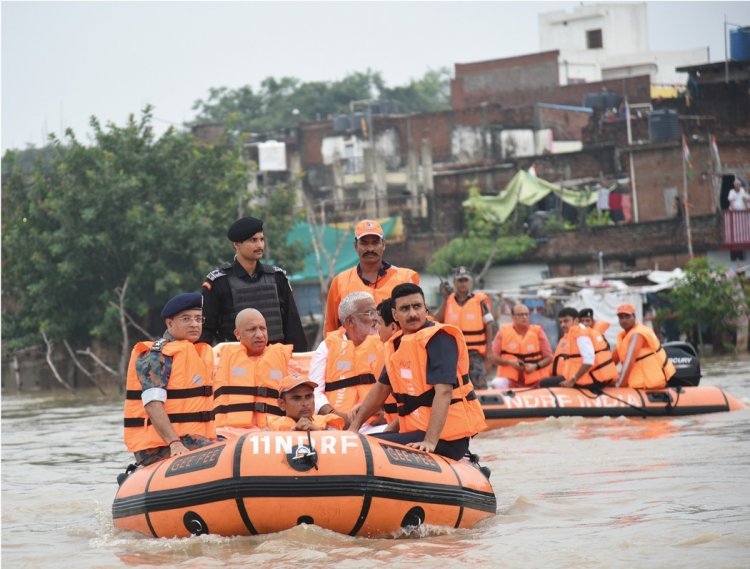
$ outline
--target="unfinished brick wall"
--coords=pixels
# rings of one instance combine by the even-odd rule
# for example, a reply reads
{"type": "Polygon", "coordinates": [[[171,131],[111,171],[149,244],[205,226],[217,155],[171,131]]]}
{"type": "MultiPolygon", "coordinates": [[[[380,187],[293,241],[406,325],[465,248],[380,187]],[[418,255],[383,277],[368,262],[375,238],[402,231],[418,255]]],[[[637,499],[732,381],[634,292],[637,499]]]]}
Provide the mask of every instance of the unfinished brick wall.
{"type": "MultiPolygon", "coordinates": [[[[639,214],[639,221],[643,222],[667,218],[673,215],[673,202],[668,197],[672,195],[669,189],[676,190],[681,199],[683,198],[682,147],[680,142],[647,145],[647,147],[635,148],[632,154],[634,160],[636,185],[639,214]]],[[[702,215],[714,213],[716,201],[711,183],[710,155],[705,141],[697,142],[690,140],[688,144],[690,150],[693,167],[692,180],[688,181],[688,202],[691,215],[702,215]]],[[[629,172],[630,152],[621,151],[624,171],[629,172]]]]}
{"type": "MultiPolygon", "coordinates": [[[[507,106],[530,104],[538,102],[576,106],[582,106],[586,95],[604,90],[615,92],[621,96],[627,95],[630,103],[650,103],[650,77],[645,75],[623,79],[615,79],[589,83],[550,87],[541,86],[533,89],[495,90],[485,89],[468,92],[462,79],[458,77],[452,82],[452,105],[455,110],[477,106],[483,102],[498,103],[507,106]]],[[[526,72],[533,74],[536,70],[532,68],[526,72]]]]}
{"type": "MultiPolygon", "coordinates": [[[[553,236],[537,248],[530,260],[548,263],[553,276],[565,276],[595,273],[599,270],[599,251],[603,253],[605,270],[638,269],[653,269],[658,266],[662,271],[684,266],[688,258],[687,240],[685,222],[677,219],[669,219],[644,223],[592,228],[587,231],[570,232],[553,236]]],[[[722,243],[722,221],[719,215],[691,216],[691,230],[694,254],[699,254],[720,248],[722,243]]]]}

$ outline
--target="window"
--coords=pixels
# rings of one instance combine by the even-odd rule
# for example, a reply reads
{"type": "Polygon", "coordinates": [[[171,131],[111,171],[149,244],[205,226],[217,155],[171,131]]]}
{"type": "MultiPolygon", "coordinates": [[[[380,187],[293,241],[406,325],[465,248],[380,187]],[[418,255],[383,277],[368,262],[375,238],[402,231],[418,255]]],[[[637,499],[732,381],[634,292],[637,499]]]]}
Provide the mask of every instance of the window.
{"type": "Polygon", "coordinates": [[[586,32],[587,40],[587,49],[597,49],[603,47],[602,29],[597,29],[595,30],[589,30],[586,32]]]}

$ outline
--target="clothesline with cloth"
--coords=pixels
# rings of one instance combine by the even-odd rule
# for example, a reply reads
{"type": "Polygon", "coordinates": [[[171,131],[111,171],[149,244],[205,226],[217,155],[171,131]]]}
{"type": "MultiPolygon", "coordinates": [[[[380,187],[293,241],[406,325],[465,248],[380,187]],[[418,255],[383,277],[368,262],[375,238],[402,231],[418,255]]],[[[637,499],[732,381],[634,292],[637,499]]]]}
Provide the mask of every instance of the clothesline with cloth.
{"type": "MultiPolygon", "coordinates": [[[[463,202],[463,208],[472,208],[481,213],[483,217],[488,218],[499,224],[508,219],[519,203],[523,205],[530,206],[541,200],[551,193],[555,194],[561,201],[575,207],[587,207],[597,203],[598,195],[597,189],[590,189],[574,190],[560,186],[534,176],[525,170],[519,170],[502,191],[496,196],[489,196],[473,195],[463,202]]],[[[613,190],[617,184],[608,189],[613,190]]]]}

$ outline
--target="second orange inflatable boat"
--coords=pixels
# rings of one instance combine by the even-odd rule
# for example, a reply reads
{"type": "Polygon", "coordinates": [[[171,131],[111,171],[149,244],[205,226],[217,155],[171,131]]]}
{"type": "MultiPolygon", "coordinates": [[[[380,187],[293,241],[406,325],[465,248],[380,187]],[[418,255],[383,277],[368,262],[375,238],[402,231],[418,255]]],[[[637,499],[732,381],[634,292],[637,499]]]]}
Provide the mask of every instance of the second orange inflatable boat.
{"type": "Polygon", "coordinates": [[[552,417],[612,417],[623,416],[637,418],[664,418],[709,413],[732,411],[745,408],[744,403],[717,387],[705,386],[690,386],[686,387],[670,387],[662,389],[606,388],[597,393],[587,389],[556,387],[510,390],[485,390],[477,392],[489,429],[515,425],[520,422],[540,420],[552,417]]]}

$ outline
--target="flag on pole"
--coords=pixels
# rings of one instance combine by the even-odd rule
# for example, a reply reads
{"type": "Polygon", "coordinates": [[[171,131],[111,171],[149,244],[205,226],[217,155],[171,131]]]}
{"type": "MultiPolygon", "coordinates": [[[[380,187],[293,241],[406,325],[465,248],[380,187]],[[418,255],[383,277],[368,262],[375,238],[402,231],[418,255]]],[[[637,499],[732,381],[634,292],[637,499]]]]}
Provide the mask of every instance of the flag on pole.
{"type": "Polygon", "coordinates": [[[714,167],[714,171],[721,171],[721,162],[718,148],[715,135],[710,135],[710,147],[711,155],[714,167]]]}
{"type": "Polygon", "coordinates": [[[684,133],[682,136],[682,144],[684,165],[686,174],[688,180],[692,180],[692,167],[690,151],[688,147],[686,139],[684,133]]]}

